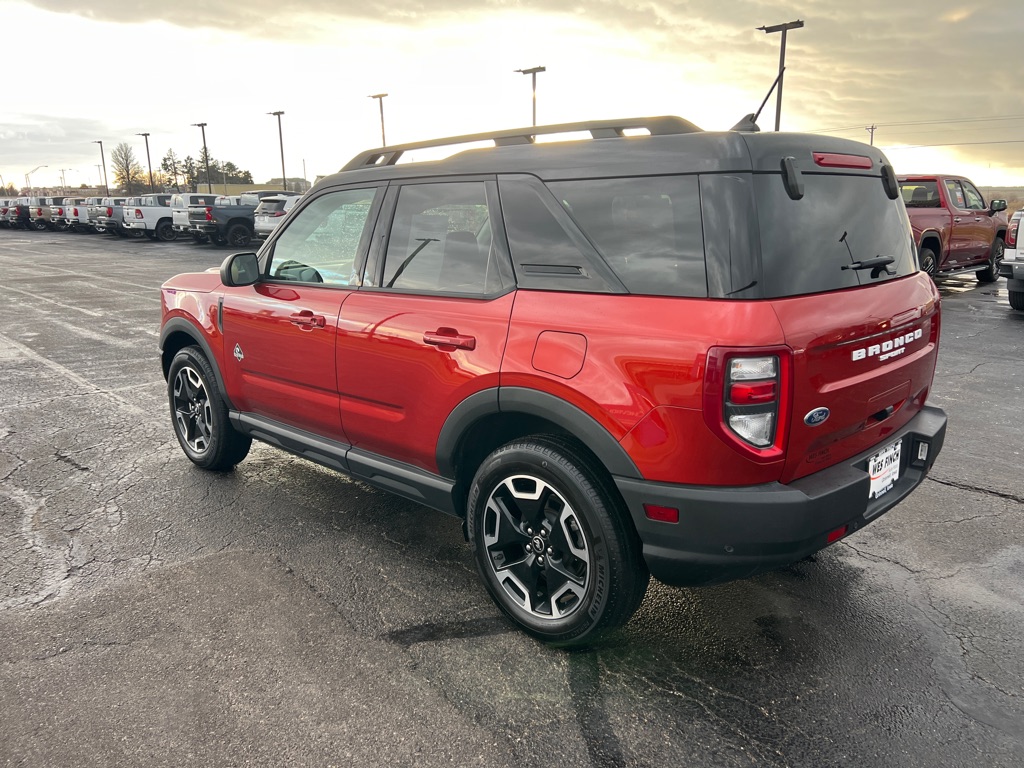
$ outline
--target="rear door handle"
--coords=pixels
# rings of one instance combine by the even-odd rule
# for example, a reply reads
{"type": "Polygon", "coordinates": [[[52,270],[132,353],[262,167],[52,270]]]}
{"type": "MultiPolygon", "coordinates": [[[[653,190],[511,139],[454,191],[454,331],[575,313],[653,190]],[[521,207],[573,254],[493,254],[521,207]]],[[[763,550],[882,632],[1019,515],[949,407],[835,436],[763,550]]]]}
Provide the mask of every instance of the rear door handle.
{"type": "Polygon", "coordinates": [[[321,315],[315,315],[311,310],[304,310],[294,314],[289,317],[290,322],[300,327],[308,329],[325,327],[326,321],[325,317],[321,315]]]}
{"type": "Polygon", "coordinates": [[[457,330],[453,328],[443,327],[433,331],[424,332],[423,337],[424,343],[444,348],[456,349],[475,350],[476,340],[473,336],[459,334],[457,330]]]}

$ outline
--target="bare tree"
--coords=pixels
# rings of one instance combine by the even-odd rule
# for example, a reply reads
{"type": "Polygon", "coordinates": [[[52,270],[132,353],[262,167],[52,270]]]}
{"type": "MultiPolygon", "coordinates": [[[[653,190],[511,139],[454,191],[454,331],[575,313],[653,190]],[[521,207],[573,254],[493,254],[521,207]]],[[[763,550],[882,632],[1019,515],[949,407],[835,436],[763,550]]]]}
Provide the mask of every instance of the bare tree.
{"type": "Polygon", "coordinates": [[[145,176],[141,165],[135,156],[133,148],[127,143],[122,142],[115,147],[111,154],[111,162],[116,182],[126,190],[127,194],[133,194],[133,184],[144,184],[145,176]]]}

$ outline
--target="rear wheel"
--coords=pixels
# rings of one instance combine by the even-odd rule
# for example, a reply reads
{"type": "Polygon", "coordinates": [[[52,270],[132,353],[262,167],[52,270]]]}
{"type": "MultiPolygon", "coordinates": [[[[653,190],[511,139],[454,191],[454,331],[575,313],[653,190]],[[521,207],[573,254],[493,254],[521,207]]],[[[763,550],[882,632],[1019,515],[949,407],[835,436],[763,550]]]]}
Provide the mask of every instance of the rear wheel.
{"type": "Polygon", "coordinates": [[[232,426],[211,365],[198,347],[184,347],[174,357],[168,373],[168,395],[173,425],[177,439],[188,458],[199,467],[212,470],[228,470],[245,458],[251,446],[251,438],[236,431],[232,426]]]}
{"type": "Polygon", "coordinates": [[[226,235],[226,239],[228,246],[241,248],[249,245],[252,240],[252,231],[244,224],[237,223],[228,228],[226,235]]]}
{"type": "Polygon", "coordinates": [[[1005,248],[1004,241],[1000,238],[996,238],[993,242],[990,251],[989,264],[987,268],[976,273],[977,281],[985,283],[991,283],[996,281],[999,276],[999,267],[1003,259],[1005,248]]]}
{"type": "Polygon", "coordinates": [[[468,502],[468,532],[478,572],[496,605],[519,627],[538,639],[564,647],[586,645],[629,620],[642,600],[650,577],[641,556],[641,545],[614,487],[574,446],[554,438],[538,436],[507,444],[494,452],[482,463],[473,481],[468,502]]]}
{"type": "Polygon", "coordinates": [[[176,240],[177,234],[170,221],[160,221],[157,226],[154,235],[155,239],[165,242],[176,240]]]}
{"type": "Polygon", "coordinates": [[[194,233],[191,235],[193,240],[197,244],[203,244],[207,243],[209,238],[203,234],[194,233]]]}
{"type": "Polygon", "coordinates": [[[926,247],[921,247],[919,254],[920,269],[930,276],[934,277],[937,270],[937,257],[934,251],[926,247]]]}
{"type": "Polygon", "coordinates": [[[1017,291],[1011,290],[1008,291],[1009,303],[1012,309],[1020,311],[1024,311],[1024,291],[1017,291]]]}
{"type": "Polygon", "coordinates": [[[43,220],[35,220],[30,222],[30,227],[37,231],[43,231],[48,228],[47,223],[43,220]]]}

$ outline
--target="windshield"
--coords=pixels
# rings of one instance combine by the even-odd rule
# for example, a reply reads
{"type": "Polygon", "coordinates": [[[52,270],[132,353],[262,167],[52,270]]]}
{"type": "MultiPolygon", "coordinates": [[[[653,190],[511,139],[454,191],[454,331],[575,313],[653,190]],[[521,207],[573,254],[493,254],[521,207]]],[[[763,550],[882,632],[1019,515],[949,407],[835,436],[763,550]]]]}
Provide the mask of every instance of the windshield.
{"type": "Polygon", "coordinates": [[[800,200],[791,200],[778,173],[755,176],[754,182],[762,255],[762,296],[772,298],[830,291],[894,279],[914,273],[918,270],[910,224],[902,201],[889,199],[879,178],[872,176],[803,174],[804,194],[800,200]]]}

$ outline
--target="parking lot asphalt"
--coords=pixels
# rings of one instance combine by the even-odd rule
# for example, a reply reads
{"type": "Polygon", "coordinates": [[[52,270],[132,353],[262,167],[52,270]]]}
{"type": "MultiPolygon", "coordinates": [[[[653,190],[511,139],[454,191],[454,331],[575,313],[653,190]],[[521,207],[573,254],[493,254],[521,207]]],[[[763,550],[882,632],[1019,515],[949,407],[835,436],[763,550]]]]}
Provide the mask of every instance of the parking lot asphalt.
{"type": "Polygon", "coordinates": [[[943,281],[943,338],[931,401],[950,414],[946,444],[932,474],[916,492],[878,522],[798,565],[749,580],[698,590],[653,585],[633,622],[599,649],[569,653],[541,646],[505,624],[479,584],[458,521],[259,444],[232,474],[196,470],[181,453],[171,429],[157,349],[160,283],[173,274],[216,267],[228,251],[211,246],[59,233],[0,230],[0,766],[188,765],[803,766],[1024,766],[1024,482],[1022,449],[1024,314],[1009,310],[1004,281],[982,286],[969,277],[943,281]]]}

